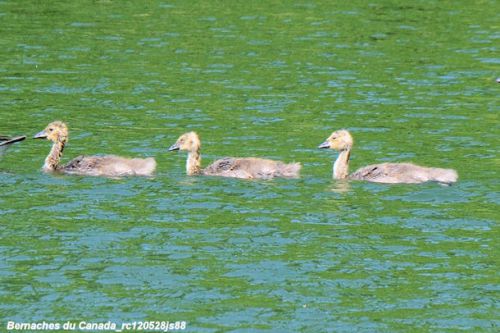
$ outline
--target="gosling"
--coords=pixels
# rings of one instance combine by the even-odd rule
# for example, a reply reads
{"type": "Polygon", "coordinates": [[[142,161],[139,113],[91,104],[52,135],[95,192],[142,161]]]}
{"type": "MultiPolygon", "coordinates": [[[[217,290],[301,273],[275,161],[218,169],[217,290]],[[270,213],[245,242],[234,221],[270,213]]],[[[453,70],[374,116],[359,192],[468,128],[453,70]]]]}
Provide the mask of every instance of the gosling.
{"type": "Polygon", "coordinates": [[[45,129],[35,135],[33,139],[46,139],[53,142],[50,152],[46,158],[42,170],[47,173],[56,172],[75,175],[113,177],[134,176],[151,176],[154,172],[156,168],[156,162],[154,158],[126,158],[112,155],[98,156],[80,156],[72,160],[64,166],[58,165],[62,156],[64,148],[68,140],[68,129],[65,123],[58,121],[54,121],[48,125],[45,129]]]}
{"type": "Polygon", "coordinates": [[[448,169],[419,166],[411,163],[386,163],[370,165],[359,169],[350,175],[348,173],[350,152],[353,146],[353,139],[350,133],[346,129],[342,129],[333,132],[318,148],[325,148],[337,150],[339,154],[333,166],[333,179],[344,179],[363,180],[372,182],[393,184],[398,183],[414,184],[432,181],[438,182],[444,184],[450,184],[456,182],[458,178],[457,172],[452,169],[448,169]]]}
{"type": "Polygon", "coordinates": [[[288,164],[278,161],[253,157],[245,158],[240,158],[228,157],[217,160],[207,167],[203,169],[201,167],[201,156],[200,152],[201,144],[199,137],[196,132],[189,132],[180,136],[176,142],[167,150],[171,151],[182,150],[188,151],[188,155],[186,165],[186,172],[188,176],[199,175],[216,176],[249,179],[269,179],[277,177],[290,178],[295,178],[299,177],[301,167],[301,163],[292,163],[288,164]]]}

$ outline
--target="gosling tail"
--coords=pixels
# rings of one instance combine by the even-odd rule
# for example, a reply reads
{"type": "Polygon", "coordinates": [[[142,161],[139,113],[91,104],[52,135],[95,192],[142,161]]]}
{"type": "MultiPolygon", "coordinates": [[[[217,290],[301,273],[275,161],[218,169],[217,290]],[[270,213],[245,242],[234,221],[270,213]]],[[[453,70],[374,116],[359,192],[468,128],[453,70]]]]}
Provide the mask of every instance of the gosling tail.
{"type": "Polygon", "coordinates": [[[446,184],[449,185],[456,182],[458,179],[458,174],[455,170],[451,169],[433,168],[433,170],[430,176],[430,180],[438,182],[442,184],[446,184]]]}
{"type": "Polygon", "coordinates": [[[135,159],[133,160],[135,165],[135,174],[141,176],[152,176],[156,168],[157,164],[154,158],[150,157],[149,158],[141,159],[135,159]]]}
{"type": "Polygon", "coordinates": [[[282,177],[293,178],[298,178],[300,175],[301,165],[298,161],[297,163],[293,163],[285,164],[281,165],[279,169],[278,170],[278,175],[282,177]]]}

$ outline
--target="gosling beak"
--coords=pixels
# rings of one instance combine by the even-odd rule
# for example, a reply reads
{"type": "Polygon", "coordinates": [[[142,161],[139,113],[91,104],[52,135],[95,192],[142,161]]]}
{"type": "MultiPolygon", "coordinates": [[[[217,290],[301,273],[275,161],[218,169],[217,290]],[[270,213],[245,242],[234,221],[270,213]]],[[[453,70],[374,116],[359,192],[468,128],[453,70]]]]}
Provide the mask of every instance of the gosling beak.
{"type": "Polygon", "coordinates": [[[180,148],[178,143],[176,141],[176,143],[169,147],[168,151],[175,151],[180,149],[178,148],[180,148]]]}
{"type": "Polygon", "coordinates": [[[25,137],[27,136],[17,136],[19,137],[7,138],[6,138],[7,140],[0,143],[0,145],[3,144],[8,144],[17,142],[22,141],[27,138],[25,137]]]}
{"type": "Polygon", "coordinates": [[[319,148],[330,148],[330,143],[327,141],[324,142],[317,147],[319,148]]]}
{"type": "Polygon", "coordinates": [[[43,139],[47,138],[47,134],[44,129],[43,131],[41,131],[34,136],[33,139],[43,139]]]}

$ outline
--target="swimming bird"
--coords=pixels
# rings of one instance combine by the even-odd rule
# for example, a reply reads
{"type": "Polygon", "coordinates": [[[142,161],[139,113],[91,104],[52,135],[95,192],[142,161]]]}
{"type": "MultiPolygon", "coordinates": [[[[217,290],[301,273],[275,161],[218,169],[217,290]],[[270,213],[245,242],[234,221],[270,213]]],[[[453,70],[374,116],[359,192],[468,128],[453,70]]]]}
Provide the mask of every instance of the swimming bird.
{"type": "Polygon", "coordinates": [[[169,151],[182,150],[188,151],[188,156],[186,164],[186,172],[188,176],[197,175],[217,176],[250,179],[268,179],[278,177],[294,178],[299,177],[301,167],[300,163],[293,163],[287,164],[280,161],[253,157],[241,158],[228,157],[217,160],[207,167],[203,169],[201,167],[201,153],[200,155],[201,143],[199,137],[196,132],[189,132],[180,136],[176,142],[169,149],[169,151]]]}
{"type": "Polygon", "coordinates": [[[66,124],[60,121],[54,121],[48,125],[45,129],[35,135],[34,139],[46,139],[53,142],[52,148],[43,165],[43,171],[48,172],[59,172],[67,174],[71,174],[93,176],[116,177],[129,176],[152,176],[156,167],[156,162],[154,158],[126,158],[114,155],[96,156],[80,156],[72,160],[64,166],[58,165],[62,156],[64,148],[68,140],[68,129],[66,124]]]}
{"type": "Polygon", "coordinates": [[[0,157],[2,157],[2,156],[7,149],[9,147],[14,143],[21,141],[22,141],[27,137],[25,136],[10,137],[4,136],[0,136],[0,157]]]}
{"type": "Polygon", "coordinates": [[[349,175],[348,170],[350,153],[353,146],[353,139],[350,133],[346,129],[342,129],[333,132],[326,141],[319,145],[319,148],[327,148],[339,151],[339,155],[334,164],[333,169],[333,179],[349,179],[383,183],[404,183],[413,184],[433,181],[445,184],[449,184],[457,181],[458,175],[456,171],[452,169],[448,169],[419,166],[411,163],[384,163],[371,165],[361,168],[349,175]]]}

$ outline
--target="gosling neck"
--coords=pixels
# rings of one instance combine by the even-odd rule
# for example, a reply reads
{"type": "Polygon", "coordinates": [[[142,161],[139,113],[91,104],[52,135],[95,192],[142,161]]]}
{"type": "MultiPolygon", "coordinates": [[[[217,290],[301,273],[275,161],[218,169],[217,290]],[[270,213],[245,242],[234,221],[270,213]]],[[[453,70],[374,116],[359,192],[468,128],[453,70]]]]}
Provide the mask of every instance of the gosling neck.
{"type": "Polygon", "coordinates": [[[54,142],[52,146],[51,150],[48,156],[46,157],[43,169],[46,172],[52,172],[57,170],[66,142],[65,140],[59,140],[55,142],[54,142]]]}
{"type": "Polygon", "coordinates": [[[186,165],[186,172],[188,176],[197,175],[201,174],[201,158],[200,149],[199,146],[196,150],[189,151],[187,160],[186,165]]]}
{"type": "Polygon", "coordinates": [[[349,161],[350,153],[350,149],[344,149],[346,150],[341,150],[334,164],[333,169],[333,178],[336,179],[346,179],[348,176],[349,161]]]}

